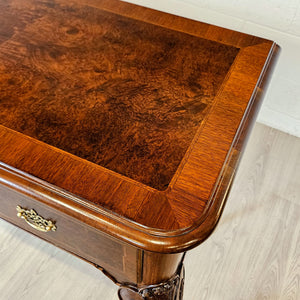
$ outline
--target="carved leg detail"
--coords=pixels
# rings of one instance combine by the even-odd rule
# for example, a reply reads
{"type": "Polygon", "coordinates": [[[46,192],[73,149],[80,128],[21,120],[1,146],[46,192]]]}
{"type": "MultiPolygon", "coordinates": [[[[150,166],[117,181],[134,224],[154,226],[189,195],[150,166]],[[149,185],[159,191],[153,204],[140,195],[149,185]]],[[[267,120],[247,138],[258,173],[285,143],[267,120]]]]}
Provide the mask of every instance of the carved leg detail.
{"type": "Polygon", "coordinates": [[[184,276],[184,267],[182,264],[178,271],[172,278],[167,281],[163,283],[152,285],[146,286],[141,288],[137,288],[129,286],[124,286],[120,288],[118,294],[120,300],[183,300],[184,276]]]}

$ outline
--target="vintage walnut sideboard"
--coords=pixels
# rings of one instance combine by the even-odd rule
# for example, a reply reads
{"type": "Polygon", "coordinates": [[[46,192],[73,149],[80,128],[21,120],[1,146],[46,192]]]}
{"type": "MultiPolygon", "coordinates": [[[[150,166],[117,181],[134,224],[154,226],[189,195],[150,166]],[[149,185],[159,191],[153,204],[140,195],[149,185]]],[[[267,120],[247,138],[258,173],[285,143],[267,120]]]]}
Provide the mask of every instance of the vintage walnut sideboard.
{"type": "Polygon", "coordinates": [[[182,299],[184,274],[183,259],[186,251],[200,244],[211,234],[221,215],[241,153],[257,112],[278,48],[275,42],[114,0],[0,0],[0,217],[90,262],[120,285],[119,299],[182,299]]]}

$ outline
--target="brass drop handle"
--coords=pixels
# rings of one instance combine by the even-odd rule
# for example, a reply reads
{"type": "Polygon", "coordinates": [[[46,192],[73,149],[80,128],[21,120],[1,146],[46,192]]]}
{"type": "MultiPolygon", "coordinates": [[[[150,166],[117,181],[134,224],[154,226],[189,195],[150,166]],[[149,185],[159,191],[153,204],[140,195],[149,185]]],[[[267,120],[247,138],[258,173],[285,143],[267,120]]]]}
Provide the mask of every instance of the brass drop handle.
{"type": "Polygon", "coordinates": [[[38,215],[36,211],[32,209],[28,210],[23,208],[19,206],[16,207],[18,217],[24,219],[26,222],[28,224],[35,229],[43,232],[56,231],[57,227],[55,225],[51,220],[47,220],[42,217],[38,215]]]}

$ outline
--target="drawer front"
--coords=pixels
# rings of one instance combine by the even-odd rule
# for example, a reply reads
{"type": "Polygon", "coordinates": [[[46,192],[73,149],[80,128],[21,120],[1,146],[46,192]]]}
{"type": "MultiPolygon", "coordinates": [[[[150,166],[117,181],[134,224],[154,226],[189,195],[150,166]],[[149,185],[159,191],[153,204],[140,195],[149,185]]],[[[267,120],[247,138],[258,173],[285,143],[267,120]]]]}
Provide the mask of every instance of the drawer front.
{"type": "MultiPolygon", "coordinates": [[[[76,255],[104,268],[110,274],[119,282],[136,282],[137,266],[137,258],[138,250],[132,246],[123,243],[117,240],[112,238],[84,223],[38,201],[0,184],[0,217],[37,236],[76,255]],[[43,232],[36,229],[29,225],[21,216],[22,212],[19,211],[19,217],[18,215],[17,206],[27,210],[33,209],[39,216],[46,220],[51,220],[55,227],[51,228],[51,224],[48,232],[43,232]]],[[[29,223],[34,223],[29,217],[25,217],[29,223]]]]}

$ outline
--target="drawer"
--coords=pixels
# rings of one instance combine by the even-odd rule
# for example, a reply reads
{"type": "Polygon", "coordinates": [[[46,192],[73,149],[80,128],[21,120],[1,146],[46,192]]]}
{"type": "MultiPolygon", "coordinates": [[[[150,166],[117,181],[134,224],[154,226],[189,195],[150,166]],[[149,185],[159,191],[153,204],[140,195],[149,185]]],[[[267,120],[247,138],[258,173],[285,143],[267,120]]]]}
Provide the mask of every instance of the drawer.
{"type": "Polygon", "coordinates": [[[137,266],[137,259],[138,252],[136,248],[119,241],[86,224],[81,221],[69,216],[66,214],[44,204],[24,194],[17,192],[6,186],[0,184],[0,217],[35,235],[92,263],[102,267],[119,282],[136,282],[137,266]],[[33,209],[38,215],[47,220],[51,220],[55,224],[56,230],[51,230],[47,232],[40,231],[30,226],[24,219],[17,216],[17,206],[21,207],[28,210],[33,209]]]}

